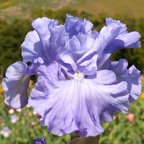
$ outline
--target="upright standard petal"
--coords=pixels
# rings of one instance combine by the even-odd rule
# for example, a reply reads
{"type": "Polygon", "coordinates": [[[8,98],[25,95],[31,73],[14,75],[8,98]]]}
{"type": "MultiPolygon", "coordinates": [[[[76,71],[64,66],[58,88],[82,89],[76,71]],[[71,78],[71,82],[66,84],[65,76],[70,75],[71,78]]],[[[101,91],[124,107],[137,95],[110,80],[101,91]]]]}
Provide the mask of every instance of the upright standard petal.
{"type": "Polygon", "coordinates": [[[68,39],[65,45],[65,50],[67,50],[67,53],[65,54],[71,55],[75,62],[76,61],[79,59],[85,54],[93,47],[95,41],[95,37],[94,39],[91,35],[87,35],[79,34],[76,36],[71,37],[73,38],[68,39]]]}
{"type": "Polygon", "coordinates": [[[118,50],[122,48],[138,48],[140,47],[140,43],[139,41],[141,37],[141,35],[137,32],[129,32],[128,34],[127,29],[127,28],[125,24],[122,23],[118,20],[114,20],[110,18],[107,18],[106,21],[106,25],[111,25],[116,24],[120,26],[121,28],[121,34],[117,37],[116,38],[112,43],[113,44],[110,44],[114,47],[111,47],[112,50],[110,51],[114,51],[113,52],[118,50]],[[112,45],[117,45],[115,46],[112,45]]]}
{"type": "Polygon", "coordinates": [[[137,32],[132,32],[128,33],[127,30],[126,25],[122,23],[119,21],[111,19],[106,19],[106,23],[107,25],[102,28],[95,42],[95,49],[98,50],[99,55],[98,62],[98,67],[101,68],[109,58],[110,57],[112,53],[122,48],[126,48],[125,47],[129,48],[133,48],[140,47],[139,41],[140,39],[140,34],[137,32]]]}
{"type": "Polygon", "coordinates": [[[41,18],[38,18],[34,20],[33,19],[32,25],[33,27],[37,32],[39,36],[42,41],[42,44],[45,44],[43,42],[46,40],[48,40],[50,36],[50,30],[54,28],[54,27],[58,25],[58,21],[56,20],[49,19],[45,17],[41,18]]]}
{"type": "Polygon", "coordinates": [[[94,76],[95,77],[96,76],[97,68],[97,63],[96,65],[98,56],[97,54],[93,52],[92,54],[91,51],[88,51],[87,53],[83,55],[80,59],[78,59],[76,63],[78,68],[79,72],[81,72],[87,76],[89,77],[90,76],[94,76]]]}
{"type": "Polygon", "coordinates": [[[37,57],[41,57],[45,60],[46,59],[45,56],[41,43],[40,39],[36,31],[35,30],[30,32],[26,35],[24,42],[21,44],[22,52],[23,61],[26,62],[31,62],[33,63],[35,59],[39,58],[37,57]]]}
{"type": "Polygon", "coordinates": [[[6,74],[6,78],[3,79],[2,82],[3,89],[5,90],[5,103],[10,106],[14,108],[20,108],[25,106],[28,102],[28,96],[27,91],[29,84],[30,80],[30,76],[28,75],[27,74],[27,65],[25,63],[21,62],[17,62],[8,67],[6,74]]]}
{"type": "Polygon", "coordinates": [[[72,56],[74,60],[76,60],[82,56],[85,53],[92,47],[94,43],[96,38],[91,34],[86,34],[80,33],[71,37],[68,35],[70,34],[65,31],[65,27],[61,25],[60,25],[51,30],[50,35],[51,35],[50,40],[50,45],[49,54],[52,59],[52,60],[56,60],[59,55],[63,53],[68,54],[72,56]]]}
{"type": "Polygon", "coordinates": [[[50,56],[51,60],[55,60],[59,54],[66,52],[67,52],[67,49],[65,47],[66,42],[69,40],[69,37],[65,30],[64,26],[62,25],[60,25],[56,27],[50,31],[50,36],[51,34],[50,41],[50,50],[49,48],[48,52],[50,56]]]}
{"type": "Polygon", "coordinates": [[[68,32],[70,36],[77,35],[78,33],[82,33],[85,34],[91,32],[91,30],[93,26],[93,24],[89,21],[85,19],[84,20],[79,18],[68,15],[67,14],[66,23],[65,21],[65,26],[66,32],[68,32]]]}
{"type": "Polygon", "coordinates": [[[50,34],[50,30],[51,30],[57,26],[58,25],[58,21],[56,20],[52,20],[45,17],[41,18],[37,18],[36,20],[33,20],[32,25],[33,27],[37,32],[39,36],[41,43],[43,51],[45,56],[48,60],[51,59],[49,55],[49,52],[48,52],[50,48],[49,43],[50,34]]]}

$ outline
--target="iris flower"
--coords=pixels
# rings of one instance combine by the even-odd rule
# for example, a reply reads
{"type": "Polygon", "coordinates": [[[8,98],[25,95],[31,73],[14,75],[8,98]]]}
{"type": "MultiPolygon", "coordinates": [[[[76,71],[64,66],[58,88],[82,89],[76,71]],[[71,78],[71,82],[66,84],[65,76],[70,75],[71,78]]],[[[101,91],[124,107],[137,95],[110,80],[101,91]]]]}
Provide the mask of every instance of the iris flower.
{"type": "Polygon", "coordinates": [[[93,25],[90,21],[67,15],[64,25],[59,25],[57,20],[49,19],[45,17],[37,19],[32,22],[33,31],[29,32],[21,46],[23,61],[21,62],[17,62],[8,67],[5,78],[3,79],[2,84],[5,91],[5,103],[10,106],[16,108],[20,108],[25,106],[28,104],[33,107],[36,112],[41,116],[41,124],[48,127],[49,132],[54,134],[60,136],[75,132],[81,136],[96,136],[102,133],[104,130],[102,126],[102,122],[109,122],[113,120],[113,116],[118,112],[127,113],[129,104],[137,99],[141,92],[141,87],[138,81],[140,72],[135,66],[128,67],[128,62],[124,58],[117,61],[111,61],[110,57],[112,53],[123,48],[139,48],[140,46],[139,40],[141,36],[138,32],[128,32],[126,25],[117,20],[113,20],[112,18],[106,18],[106,24],[100,31],[92,30],[93,25]],[[28,91],[27,93],[31,75],[37,75],[37,81],[28,98],[28,91]],[[32,65],[26,65],[29,61],[32,65]]]}

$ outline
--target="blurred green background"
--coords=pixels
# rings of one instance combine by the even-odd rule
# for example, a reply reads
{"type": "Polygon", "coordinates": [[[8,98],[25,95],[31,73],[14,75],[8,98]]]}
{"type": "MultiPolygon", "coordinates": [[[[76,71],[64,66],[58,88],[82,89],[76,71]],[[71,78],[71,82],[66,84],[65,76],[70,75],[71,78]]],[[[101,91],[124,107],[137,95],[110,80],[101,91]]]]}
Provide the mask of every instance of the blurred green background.
{"type": "MultiPolygon", "coordinates": [[[[114,54],[112,57],[113,60],[117,60],[120,58],[126,58],[129,62],[129,66],[133,64],[144,73],[144,8],[144,4],[143,0],[121,0],[123,1],[115,0],[0,0],[0,82],[4,75],[5,71],[8,66],[14,62],[22,59],[20,46],[23,41],[26,34],[31,30],[31,23],[32,19],[39,17],[45,16],[51,18],[58,19],[60,23],[64,23],[66,14],[69,14],[90,20],[94,25],[94,29],[100,30],[105,24],[105,17],[110,17],[115,18],[120,20],[127,25],[129,31],[139,31],[142,37],[141,42],[142,49],[124,49],[114,54]]],[[[45,137],[48,144],[64,144],[70,139],[69,135],[62,137],[56,137],[51,134],[47,133],[47,128],[40,126],[39,117],[31,108],[27,107],[22,110],[15,110],[5,106],[3,102],[4,96],[2,88],[0,88],[0,144],[32,144],[32,140],[39,137],[45,137]]],[[[126,115],[120,113],[115,116],[115,120],[109,124],[104,124],[105,131],[102,135],[100,140],[100,144],[144,144],[144,94],[142,93],[141,97],[131,106],[128,114],[126,115]]]]}

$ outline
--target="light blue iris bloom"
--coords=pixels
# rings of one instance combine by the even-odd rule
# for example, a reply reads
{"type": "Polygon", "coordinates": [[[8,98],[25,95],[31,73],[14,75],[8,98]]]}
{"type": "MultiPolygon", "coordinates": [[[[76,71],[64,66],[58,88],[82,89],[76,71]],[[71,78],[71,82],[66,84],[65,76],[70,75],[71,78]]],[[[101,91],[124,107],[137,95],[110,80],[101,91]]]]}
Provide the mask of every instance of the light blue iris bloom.
{"type": "Polygon", "coordinates": [[[7,69],[6,76],[2,82],[3,87],[5,91],[5,103],[10,106],[16,108],[24,107],[28,103],[33,107],[35,111],[41,115],[41,121],[42,125],[48,126],[48,130],[53,134],[61,136],[72,132],[76,132],[81,136],[95,136],[100,134],[104,131],[101,125],[102,121],[107,122],[112,121],[113,117],[116,112],[121,112],[126,113],[131,102],[137,99],[141,92],[141,87],[138,81],[140,72],[132,65],[129,69],[127,60],[123,59],[113,62],[109,59],[112,53],[123,48],[139,48],[140,46],[139,42],[141,35],[137,32],[128,32],[125,24],[121,23],[120,21],[109,18],[106,18],[106,25],[100,31],[92,30],[93,25],[90,21],[67,15],[66,21],[64,25],[59,25],[57,20],[53,20],[46,18],[39,18],[33,21],[32,24],[34,30],[28,33],[24,41],[21,46],[22,52],[23,62],[17,62],[13,64],[7,69]],[[37,81],[29,97],[28,96],[27,91],[31,75],[37,75],[37,81]],[[27,62],[31,62],[31,66],[27,66],[27,62]]]}

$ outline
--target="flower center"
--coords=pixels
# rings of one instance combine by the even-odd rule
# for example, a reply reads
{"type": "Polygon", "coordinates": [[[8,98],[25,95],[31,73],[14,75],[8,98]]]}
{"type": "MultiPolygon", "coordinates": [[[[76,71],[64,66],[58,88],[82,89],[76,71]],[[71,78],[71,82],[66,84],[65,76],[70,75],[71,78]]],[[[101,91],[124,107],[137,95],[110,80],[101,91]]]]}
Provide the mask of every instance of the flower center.
{"type": "Polygon", "coordinates": [[[84,79],[84,74],[82,73],[76,72],[74,75],[74,79],[81,81],[84,79]]]}

